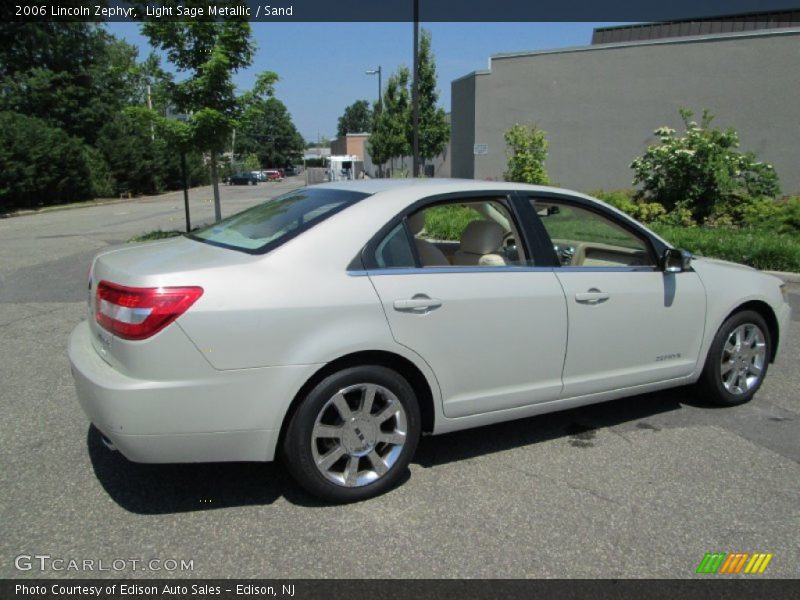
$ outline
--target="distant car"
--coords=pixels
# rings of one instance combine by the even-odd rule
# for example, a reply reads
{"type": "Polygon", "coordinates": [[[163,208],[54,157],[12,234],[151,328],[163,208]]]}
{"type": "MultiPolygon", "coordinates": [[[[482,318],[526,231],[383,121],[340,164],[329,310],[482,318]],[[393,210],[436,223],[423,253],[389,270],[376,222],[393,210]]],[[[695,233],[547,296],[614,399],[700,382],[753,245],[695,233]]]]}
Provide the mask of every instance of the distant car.
{"type": "Polygon", "coordinates": [[[292,166],[286,166],[284,170],[284,176],[293,176],[297,174],[297,171],[296,167],[292,166]]]}
{"type": "Polygon", "coordinates": [[[780,279],[741,265],[688,255],[623,213],[589,196],[556,188],[509,183],[435,179],[406,181],[376,178],[300,188],[184,237],[103,251],[90,266],[89,319],[73,330],[68,348],[79,401],[110,447],[137,462],[162,463],[272,460],[281,457],[296,480],[311,493],[335,502],[360,500],[384,492],[402,479],[422,433],[440,434],[694,383],[703,399],[726,407],[748,402],[758,390],[790,324],[788,292],[780,279]],[[440,239],[425,233],[435,219],[440,239]]]}
{"type": "Polygon", "coordinates": [[[269,169],[265,171],[267,181],[281,181],[283,178],[281,171],[277,169],[269,169]]]}
{"type": "Polygon", "coordinates": [[[228,183],[232,185],[257,185],[258,181],[258,177],[252,173],[248,172],[243,172],[229,176],[228,183]]]}
{"type": "Polygon", "coordinates": [[[257,171],[251,171],[251,174],[255,176],[259,182],[263,182],[267,180],[266,172],[265,171],[261,171],[255,170],[257,171]]]}

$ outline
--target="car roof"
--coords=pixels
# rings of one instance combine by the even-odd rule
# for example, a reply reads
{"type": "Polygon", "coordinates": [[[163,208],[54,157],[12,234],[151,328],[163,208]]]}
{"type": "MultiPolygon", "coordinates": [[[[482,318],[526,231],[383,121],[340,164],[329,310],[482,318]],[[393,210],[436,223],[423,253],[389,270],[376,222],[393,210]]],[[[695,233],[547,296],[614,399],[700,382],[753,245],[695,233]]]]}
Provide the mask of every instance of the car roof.
{"type": "Polygon", "coordinates": [[[412,189],[416,192],[421,192],[434,194],[441,193],[466,191],[519,190],[562,192],[576,193],[567,190],[546,186],[531,185],[511,182],[483,181],[467,179],[443,178],[393,179],[379,179],[350,180],[318,184],[313,187],[361,192],[372,195],[387,191],[393,191],[405,188],[412,189]]]}

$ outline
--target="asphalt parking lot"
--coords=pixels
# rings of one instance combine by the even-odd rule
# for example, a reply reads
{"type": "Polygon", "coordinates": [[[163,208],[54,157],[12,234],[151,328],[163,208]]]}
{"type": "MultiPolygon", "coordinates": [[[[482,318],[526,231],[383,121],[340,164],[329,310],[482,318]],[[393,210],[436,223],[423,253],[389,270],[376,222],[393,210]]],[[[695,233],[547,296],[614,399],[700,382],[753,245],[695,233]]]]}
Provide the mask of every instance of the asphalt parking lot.
{"type": "MultiPolygon", "coordinates": [[[[674,390],[423,440],[404,485],[379,498],[349,506],[324,506],[298,489],[280,464],[136,465],[105,449],[77,404],[66,355],[67,336],[86,315],[86,276],[90,258],[99,250],[149,230],[182,228],[184,220],[180,193],[105,205],[0,219],[0,406],[0,577],[398,577],[692,577],[706,551],[774,553],[764,577],[800,577],[800,286],[792,286],[793,319],[788,337],[759,394],[750,404],[728,410],[706,406],[684,390],[674,390]],[[193,570],[170,572],[127,568],[117,571],[17,570],[15,557],[39,554],[70,561],[192,560],[193,570]]],[[[224,215],[301,184],[295,179],[252,187],[222,187],[224,215]]],[[[211,219],[210,188],[192,191],[192,211],[197,222],[211,219]]]]}

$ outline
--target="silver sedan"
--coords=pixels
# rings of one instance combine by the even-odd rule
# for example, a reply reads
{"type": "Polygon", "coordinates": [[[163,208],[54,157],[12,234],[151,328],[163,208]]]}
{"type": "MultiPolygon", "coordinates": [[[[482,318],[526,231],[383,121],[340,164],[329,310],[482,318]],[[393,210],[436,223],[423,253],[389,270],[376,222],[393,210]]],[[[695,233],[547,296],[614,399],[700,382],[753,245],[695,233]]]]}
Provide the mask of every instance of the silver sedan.
{"type": "Polygon", "coordinates": [[[281,456],[300,486],[333,503],[359,500],[384,492],[398,482],[411,459],[421,433],[440,434],[691,383],[706,400],[729,406],[749,401],[759,389],[786,329],[790,311],[780,280],[747,267],[708,259],[694,259],[620,212],[588,196],[555,188],[506,183],[435,180],[374,180],[322,185],[296,190],[185,237],[107,250],[95,259],[90,272],[88,319],[71,334],[69,353],[80,403],[110,447],[139,462],[269,461],[281,456]]]}

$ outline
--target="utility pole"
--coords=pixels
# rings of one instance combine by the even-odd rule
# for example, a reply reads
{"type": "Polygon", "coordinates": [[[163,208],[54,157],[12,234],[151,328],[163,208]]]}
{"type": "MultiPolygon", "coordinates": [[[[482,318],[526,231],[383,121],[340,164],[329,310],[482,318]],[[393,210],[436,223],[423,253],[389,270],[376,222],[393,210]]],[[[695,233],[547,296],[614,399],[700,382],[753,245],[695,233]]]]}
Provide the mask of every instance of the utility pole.
{"type": "Polygon", "coordinates": [[[419,59],[418,55],[419,45],[419,0],[414,0],[414,9],[413,13],[414,21],[413,48],[413,74],[412,93],[413,115],[413,154],[412,171],[415,178],[419,176],[419,92],[418,88],[419,68],[419,59]]]}
{"type": "MultiPolygon", "coordinates": [[[[378,101],[377,106],[378,116],[382,111],[382,67],[379,65],[377,69],[373,70],[367,70],[366,74],[371,75],[378,74],[378,101]]],[[[383,178],[382,165],[378,165],[378,177],[383,178]]]]}

